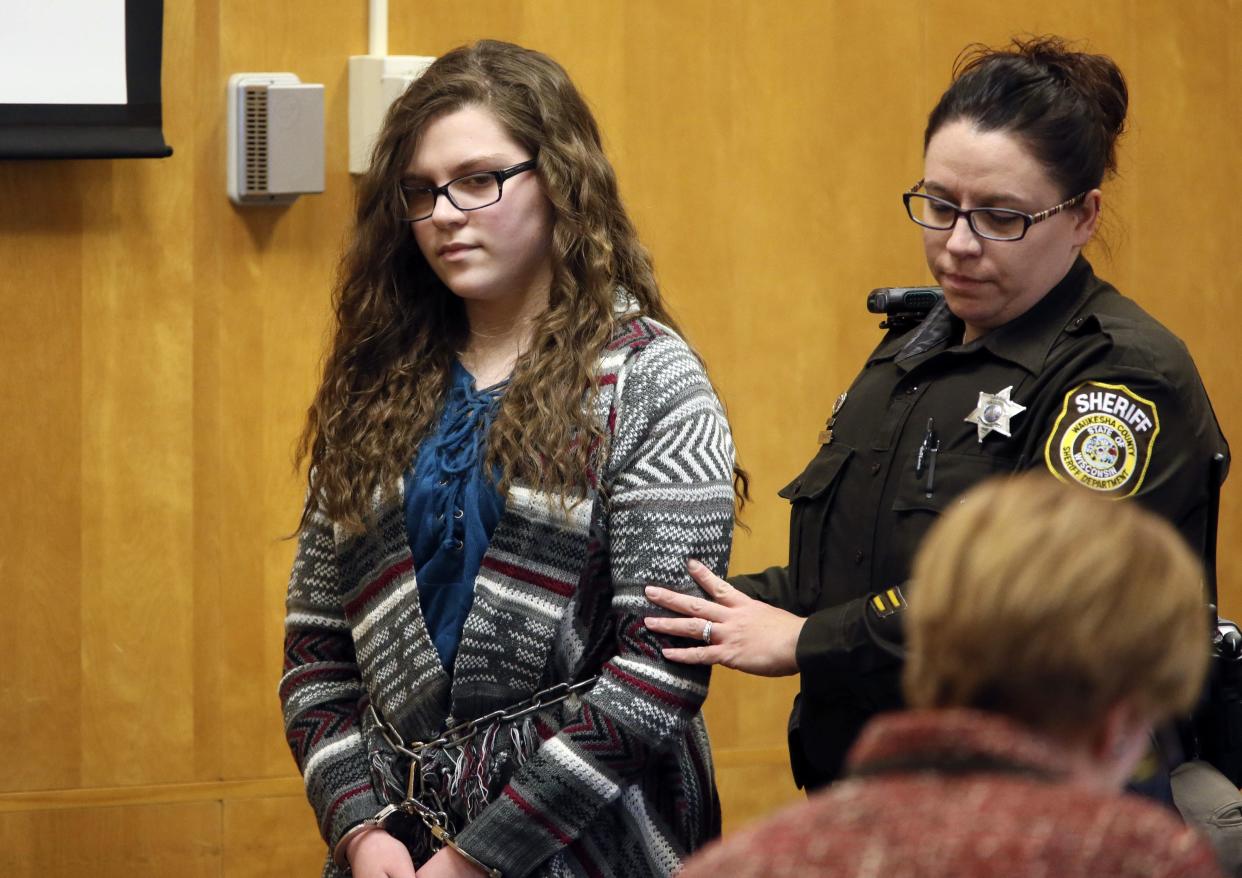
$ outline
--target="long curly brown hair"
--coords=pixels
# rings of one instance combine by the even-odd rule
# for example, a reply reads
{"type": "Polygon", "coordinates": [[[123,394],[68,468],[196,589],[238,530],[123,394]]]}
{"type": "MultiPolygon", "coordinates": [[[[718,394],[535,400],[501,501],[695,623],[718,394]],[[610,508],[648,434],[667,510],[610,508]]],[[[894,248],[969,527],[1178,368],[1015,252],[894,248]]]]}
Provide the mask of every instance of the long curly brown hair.
{"type": "MultiPolygon", "coordinates": [[[[614,299],[620,286],[642,313],[677,329],[660,298],[650,258],[625,211],[592,113],[562,67],[544,54],[490,39],[455,49],[436,60],[391,107],[375,144],[371,167],[358,183],[355,222],[343,257],[334,298],[336,329],[297,450],[299,466],[309,457],[307,514],[315,506],[347,529],[362,529],[373,494],[395,483],[409,466],[421,439],[432,429],[449,383],[452,365],[469,332],[462,303],[432,272],[409,230],[398,188],[423,132],[432,120],[467,106],[490,111],[514,141],[539,158],[536,172],[553,209],[552,280],[547,309],[535,320],[531,346],[518,360],[487,439],[486,469],[499,468],[502,488],[516,480],[542,491],[580,497],[589,489],[594,456],[605,442],[604,427],[592,416],[596,361],[615,328],[614,299]]],[[[745,472],[735,471],[740,498],[745,495],[745,472]]]]}

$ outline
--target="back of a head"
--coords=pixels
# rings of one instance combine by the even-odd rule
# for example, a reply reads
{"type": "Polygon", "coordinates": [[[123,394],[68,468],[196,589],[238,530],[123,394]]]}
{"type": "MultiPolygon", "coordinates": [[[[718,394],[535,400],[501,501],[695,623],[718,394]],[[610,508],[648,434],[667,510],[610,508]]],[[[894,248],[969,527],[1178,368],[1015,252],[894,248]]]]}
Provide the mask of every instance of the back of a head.
{"type": "Polygon", "coordinates": [[[1190,709],[1200,691],[1208,659],[1208,635],[1201,567],[1173,526],[1130,501],[1111,501],[1036,473],[986,482],[972,490],[932,528],[914,563],[907,631],[909,652],[904,681],[908,702],[915,707],[968,707],[999,713],[1056,738],[1072,739],[1094,726],[1115,705],[1127,701],[1151,722],[1190,709]]]}

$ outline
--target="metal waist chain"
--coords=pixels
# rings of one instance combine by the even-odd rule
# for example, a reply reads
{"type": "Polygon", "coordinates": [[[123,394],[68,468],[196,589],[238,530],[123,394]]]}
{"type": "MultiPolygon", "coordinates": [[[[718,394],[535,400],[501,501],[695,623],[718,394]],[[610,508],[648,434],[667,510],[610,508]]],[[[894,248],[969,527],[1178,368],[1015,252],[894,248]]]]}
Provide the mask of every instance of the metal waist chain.
{"type": "Polygon", "coordinates": [[[593,686],[598,679],[597,675],[575,683],[559,683],[535,693],[527,699],[510,706],[464,722],[447,729],[433,740],[404,743],[398,730],[390,723],[381,718],[372,703],[369,707],[373,717],[385,739],[397,752],[416,761],[426,752],[463,745],[478,734],[492,727],[518,720],[560,702],[593,686]]]}
{"type": "Polygon", "coordinates": [[[559,703],[593,686],[599,676],[594,676],[575,683],[560,683],[537,692],[526,700],[450,727],[433,740],[404,743],[396,727],[381,718],[373,703],[369,706],[372,716],[385,740],[396,752],[409,758],[410,762],[403,800],[398,804],[389,804],[363,823],[370,828],[382,828],[389,819],[399,813],[419,818],[430,833],[432,851],[444,846],[451,847],[471,863],[481,869],[491,878],[502,878],[501,872],[484,864],[457,845],[446,806],[435,789],[427,789],[425,784],[424,759],[443,749],[460,747],[481,733],[485,733],[559,703]],[[426,803],[429,797],[434,804],[426,803]]]}

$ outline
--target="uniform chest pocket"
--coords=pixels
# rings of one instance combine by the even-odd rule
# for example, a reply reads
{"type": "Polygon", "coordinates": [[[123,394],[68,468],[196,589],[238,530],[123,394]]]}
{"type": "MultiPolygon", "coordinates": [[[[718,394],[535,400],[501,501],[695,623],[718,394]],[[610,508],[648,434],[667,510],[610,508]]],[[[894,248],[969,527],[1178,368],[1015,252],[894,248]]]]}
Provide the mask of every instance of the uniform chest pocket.
{"type": "Polygon", "coordinates": [[[790,550],[790,574],[796,586],[800,610],[807,612],[815,605],[820,589],[821,570],[827,524],[834,497],[846,465],[853,453],[852,449],[836,441],[823,448],[800,475],[778,493],[791,502],[790,550]]]}
{"type": "Polygon", "coordinates": [[[823,448],[802,473],[778,492],[779,496],[792,502],[816,500],[824,497],[835,484],[839,475],[848,459],[853,454],[853,450],[837,442],[823,448]]]}
{"type": "Polygon", "coordinates": [[[1004,458],[970,454],[939,453],[936,457],[929,490],[928,471],[926,465],[921,475],[916,475],[913,457],[905,466],[897,489],[892,508],[896,512],[924,511],[938,513],[949,507],[968,489],[994,475],[1014,472],[1017,468],[1017,461],[1004,458]]]}

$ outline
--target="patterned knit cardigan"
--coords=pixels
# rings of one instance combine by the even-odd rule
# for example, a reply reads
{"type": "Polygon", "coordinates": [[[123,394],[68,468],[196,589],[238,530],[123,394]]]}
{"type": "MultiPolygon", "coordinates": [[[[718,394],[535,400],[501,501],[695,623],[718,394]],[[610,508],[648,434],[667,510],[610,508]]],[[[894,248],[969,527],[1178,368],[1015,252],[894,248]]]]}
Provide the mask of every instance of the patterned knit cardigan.
{"type": "MultiPolygon", "coordinates": [[[[733,445],[724,415],[698,360],[682,340],[652,319],[632,318],[622,323],[599,361],[596,415],[608,426],[609,444],[598,491],[565,513],[559,498],[514,486],[482,563],[451,679],[441,666],[420,611],[399,483],[375,501],[373,526],[358,536],[313,513],[302,532],[288,590],[284,673],[280,687],[287,737],[330,851],[345,830],[374,814],[386,800],[373,780],[372,761],[391,755],[367,708],[369,703],[408,740],[433,740],[450,716],[457,722],[511,706],[549,685],[601,675],[589,692],[534,715],[535,751],[516,770],[511,762],[485,807],[456,837],[462,848],[510,878],[525,876],[665,876],[677,871],[684,856],[719,832],[719,810],[701,706],[707,690],[709,669],[669,663],[659,651],[669,640],[645,629],[642,618],[661,612],[644,598],[643,587],[650,582],[687,592],[697,589],[685,574],[684,559],[694,556],[723,576],[731,543],[733,445]]],[[[328,857],[325,876],[341,874],[328,857]]]]}

